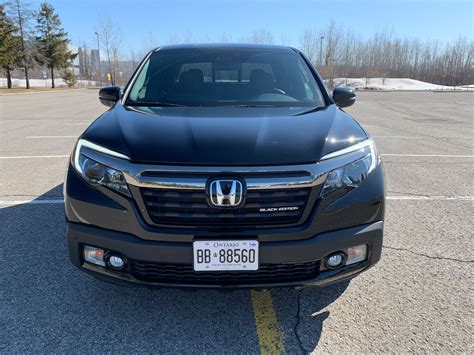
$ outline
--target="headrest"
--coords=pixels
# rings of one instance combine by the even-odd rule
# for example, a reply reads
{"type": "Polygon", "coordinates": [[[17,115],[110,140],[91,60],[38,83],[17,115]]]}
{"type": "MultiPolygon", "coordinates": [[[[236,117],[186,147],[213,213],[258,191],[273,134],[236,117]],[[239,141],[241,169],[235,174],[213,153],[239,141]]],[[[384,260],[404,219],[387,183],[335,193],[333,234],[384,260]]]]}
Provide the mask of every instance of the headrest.
{"type": "Polygon", "coordinates": [[[198,85],[203,83],[204,82],[204,78],[202,70],[198,69],[191,69],[187,71],[182,73],[181,74],[179,78],[179,83],[185,85],[198,85]]]}
{"type": "Polygon", "coordinates": [[[251,71],[249,79],[250,83],[258,87],[267,89],[269,88],[273,88],[274,84],[274,80],[273,75],[269,74],[271,73],[267,73],[262,69],[255,69],[251,71]]]}

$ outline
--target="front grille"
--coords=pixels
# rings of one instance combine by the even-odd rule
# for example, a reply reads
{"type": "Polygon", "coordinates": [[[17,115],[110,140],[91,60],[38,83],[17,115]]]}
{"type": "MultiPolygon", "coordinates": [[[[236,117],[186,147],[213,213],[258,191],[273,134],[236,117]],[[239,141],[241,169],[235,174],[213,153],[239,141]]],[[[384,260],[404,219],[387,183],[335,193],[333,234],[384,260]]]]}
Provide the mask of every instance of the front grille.
{"type": "Polygon", "coordinates": [[[153,189],[147,188],[141,190],[144,202],[151,220],[156,224],[165,225],[194,226],[224,226],[228,227],[239,226],[257,226],[289,224],[293,224],[299,221],[305,208],[311,188],[276,189],[268,190],[252,190],[248,191],[243,205],[238,208],[216,208],[208,205],[205,191],[176,189],[153,189]],[[298,207],[297,210],[266,212],[261,212],[260,208],[277,208],[280,207],[298,207]]]}
{"type": "Polygon", "coordinates": [[[166,264],[137,261],[131,261],[131,270],[133,276],[138,279],[143,281],[174,284],[217,285],[233,284],[235,285],[289,282],[302,281],[309,280],[316,277],[319,273],[320,265],[320,261],[303,262],[303,263],[260,265],[259,270],[255,271],[206,272],[195,272],[192,265],[180,264],[166,264]]]}

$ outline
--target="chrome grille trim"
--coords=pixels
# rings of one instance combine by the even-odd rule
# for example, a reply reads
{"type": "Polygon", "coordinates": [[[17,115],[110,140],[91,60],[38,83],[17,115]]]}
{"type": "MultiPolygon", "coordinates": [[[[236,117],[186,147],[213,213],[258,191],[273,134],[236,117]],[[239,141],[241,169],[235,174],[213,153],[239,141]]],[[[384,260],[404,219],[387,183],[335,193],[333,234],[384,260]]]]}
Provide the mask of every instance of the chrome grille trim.
{"type": "MultiPolygon", "coordinates": [[[[248,190],[262,190],[275,189],[312,187],[320,184],[325,180],[325,175],[322,175],[315,178],[311,176],[297,177],[277,177],[255,178],[245,178],[245,174],[244,177],[248,190]]],[[[208,178],[185,178],[149,177],[140,175],[139,179],[127,180],[128,183],[139,187],[165,189],[201,190],[205,190],[208,178]]]]}

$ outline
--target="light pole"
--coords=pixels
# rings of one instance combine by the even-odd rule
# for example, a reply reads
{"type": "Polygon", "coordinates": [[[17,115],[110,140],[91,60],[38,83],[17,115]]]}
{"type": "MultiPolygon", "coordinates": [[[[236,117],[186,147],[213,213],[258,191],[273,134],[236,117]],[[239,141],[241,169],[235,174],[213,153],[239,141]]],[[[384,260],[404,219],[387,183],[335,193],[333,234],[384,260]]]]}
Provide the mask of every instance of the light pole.
{"type": "Polygon", "coordinates": [[[102,85],[101,67],[100,52],[99,34],[98,32],[95,32],[95,34],[97,38],[97,42],[98,58],[98,72],[100,84],[101,87],[102,85]]]}
{"type": "Polygon", "coordinates": [[[320,39],[320,44],[319,61],[319,65],[320,69],[322,65],[322,52],[323,42],[324,36],[321,36],[320,39]]]}

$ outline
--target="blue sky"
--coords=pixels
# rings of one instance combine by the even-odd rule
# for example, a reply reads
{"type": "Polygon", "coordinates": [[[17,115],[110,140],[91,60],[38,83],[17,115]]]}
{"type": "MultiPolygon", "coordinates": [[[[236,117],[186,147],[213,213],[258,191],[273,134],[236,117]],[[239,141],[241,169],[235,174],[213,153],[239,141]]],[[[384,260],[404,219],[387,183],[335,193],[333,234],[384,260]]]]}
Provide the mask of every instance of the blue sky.
{"type": "MultiPolygon", "coordinates": [[[[131,49],[139,50],[149,45],[150,32],[158,44],[166,43],[172,33],[181,36],[187,32],[192,33],[193,40],[204,42],[218,39],[223,32],[231,36],[233,41],[242,41],[254,30],[264,29],[272,33],[275,43],[279,43],[283,35],[293,45],[298,46],[300,33],[306,28],[323,29],[331,20],[363,37],[369,37],[374,31],[386,28],[401,37],[419,38],[423,40],[438,39],[443,42],[456,39],[460,35],[474,39],[473,11],[474,1],[470,0],[339,0],[326,1],[306,0],[256,0],[252,1],[184,0],[165,1],[137,0],[49,0],[60,15],[65,29],[69,34],[75,47],[84,40],[94,47],[95,40],[94,33],[96,29],[99,16],[106,14],[121,27],[123,34],[123,52],[128,53],[131,49]]],[[[32,4],[37,7],[41,1],[34,0],[32,4]]]]}

